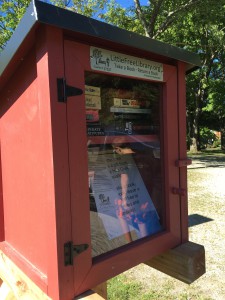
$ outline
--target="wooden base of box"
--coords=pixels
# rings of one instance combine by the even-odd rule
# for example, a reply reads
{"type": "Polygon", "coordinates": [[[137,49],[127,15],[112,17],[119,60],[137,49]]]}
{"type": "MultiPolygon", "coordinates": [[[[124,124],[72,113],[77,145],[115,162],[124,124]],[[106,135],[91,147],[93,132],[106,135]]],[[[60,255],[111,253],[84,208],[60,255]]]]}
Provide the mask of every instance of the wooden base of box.
{"type": "MultiPolygon", "coordinates": [[[[162,272],[185,283],[190,284],[192,283],[205,273],[205,251],[203,246],[192,242],[187,242],[173,249],[172,249],[145,262],[145,264],[162,272]]],[[[98,287],[100,288],[93,291],[88,291],[87,293],[83,294],[81,298],[75,298],[81,300],[98,300],[107,299],[107,287],[106,283],[104,283],[98,287]]]]}
{"type": "MultiPolygon", "coordinates": [[[[203,246],[192,242],[188,242],[179,246],[153,258],[144,263],[154,268],[181,281],[189,284],[193,282],[205,273],[205,251],[203,246]]],[[[46,295],[4,254],[4,253],[0,251],[0,300],[8,300],[23,299],[37,300],[40,299],[51,299],[46,295]]],[[[75,298],[74,300],[107,300],[107,282],[105,282],[75,298]]]]}
{"type": "Polygon", "coordinates": [[[162,254],[155,257],[144,263],[162,272],[185,283],[190,284],[192,283],[206,272],[205,263],[205,251],[203,246],[192,242],[187,242],[183,244],[162,254]]]}
{"type": "MultiPolygon", "coordinates": [[[[4,253],[0,249],[0,300],[14,300],[18,299],[23,300],[51,300],[42,290],[33,283],[31,279],[26,276],[4,253]]],[[[107,300],[107,282],[104,282],[91,290],[80,296],[74,299],[93,300],[107,300]]]]}
{"type": "Polygon", "coordinates": [[[107,282],[104,282],[91,290],[86,292],[79,296],[74,299],[75,300],[107,300],[107,282]]]}
{"type": "Polygon", "coordinates": [[[38,287],[34,284],[32,280],[25,275],[4,253],[0,249],[0,300],[14,300],[18,299],[23,300],[50,300],[50,298],[38,287]]]}

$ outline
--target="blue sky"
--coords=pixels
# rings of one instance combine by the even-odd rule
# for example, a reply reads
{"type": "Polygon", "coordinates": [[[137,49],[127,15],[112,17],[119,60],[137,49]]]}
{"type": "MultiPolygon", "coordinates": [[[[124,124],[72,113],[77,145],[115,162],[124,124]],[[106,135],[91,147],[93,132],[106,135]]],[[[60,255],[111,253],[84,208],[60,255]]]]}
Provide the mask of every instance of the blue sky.
{"type": "MultiPolygon", "coordinates": [[[[134,1],[132,0],[118,0],[116,1],[122,5],[122,6],[127,7],[128,7],[134,4],[134,1]]],[[[140,4],[143,5],[147,5],[148,1],[149,0],[140,0],[140,4]]]]}

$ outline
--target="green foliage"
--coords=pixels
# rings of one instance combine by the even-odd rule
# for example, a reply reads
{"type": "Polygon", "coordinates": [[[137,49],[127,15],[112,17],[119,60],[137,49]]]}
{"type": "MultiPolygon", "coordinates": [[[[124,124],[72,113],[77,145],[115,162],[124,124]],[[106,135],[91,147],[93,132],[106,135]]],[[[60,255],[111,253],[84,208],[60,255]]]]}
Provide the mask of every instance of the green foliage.
{"type": "Polygon", "coordinates": [[[135,32],[143,35],[145,34],[144,29],[139,19],[137,18],[134,7],[125,8],[120,5],[116,0],[110,0],[112,1],[108,1],[106,7],[105,11],[99,14],[99,19],[109,24],[111,24],[127,30],[135,32]]]}
{"type": "Polygon", "coordinates": [[[103,10],[107,2],[107,0],[82,0],[84,1],[76,0],[51,0],[53,1],[49,1],[53,4],[60,7],[69,9],[77,13],[82,14],[89,17],[97,17],[98,15],[97,13],[102,10],[103,10]]]}
{"type": "Polygon", "coordinates": [[[213,148],[216,148],[221,147],[221,139],[216,139],[213,143],[213,148]]]}
{"type": "Polygon", "coordinates": [[[214,142],[218,139],[217,138],[214,132],[215,131],[213,131],[206,127],[204,127],[200,129],[200,140],[201,148],[203,148],[203,149],[208,147],[208,146],[212,147],[214,142]]]}
{"type": "Polygon", "coordinates": [[[206,108],[205,106],[205,111],[207,111],[215,113],[221,121],[224,119],[225,119],[225,87],[224,82],[221,77],[221,79],[217,79],[212,81],[210,85],[208,101],[206,108]]]}
{"type": "Polygon", "coordinates": [[[14,1],[6,0],[0,0],[0,27],[1,31],[0,38],[0,49],[2,49],[11,36],[21,18],[30,2],[30,0],[21,0],[23,1],[18,0],[14,1]]]}
{"type": "MultiPolygon", "coordinates": [[[[3,49],[6,43],[9,39],[17,26],[21,18],[24,14],[28,5],[30,4],[30,0],[0,0],[0,28],[1,32],[0,37],[0,49],[3,49]]],[[[97,17],[99,12],[103,10],[105,6],[108,1],[106,0],[86,0],[82,1],[78,0],[56,0],[48,1],[44,1],[55,5],[60,7],[69,9],[78,13],[91,17],[97,17]]]]}
{"type": "MultiPolygon", "coordinates": [[[[218,82],[220,82],[224,73],[224,47],[225,39],[223,13],[224,15],[224,1],[219,1],[210,10],[208,5],[200,6],[199,9],[194,9],[189,15],[187,25],[190,27],[181,27],[180,33],[186,42],[186,48],[192,51],[199,53],[202,63],[202,68],[188,76],[187,81],[187,101],[188,99],[187,114],[189,127],[189,135],[193,137],[197,140],[200,136],[199,131],[202,125],[210,128],[211,129],[217,129],[223,127],[222,118],[218,116],[218,112],[217,108],[221,105],[223,91],[219,86],[218,82]]],[[[177,45],[179,45],[179,41],[177,41],[177,45]]],[[[198,146],[200,146],[200,142],[198,142],[198,146]]]]}

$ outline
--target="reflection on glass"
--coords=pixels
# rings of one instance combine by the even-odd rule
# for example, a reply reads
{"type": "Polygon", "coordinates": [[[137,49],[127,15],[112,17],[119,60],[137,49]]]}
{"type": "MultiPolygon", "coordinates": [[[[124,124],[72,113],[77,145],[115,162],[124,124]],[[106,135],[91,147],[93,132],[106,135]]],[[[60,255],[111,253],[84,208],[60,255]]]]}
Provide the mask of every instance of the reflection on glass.
{"type": "Polygon", "coordinates": [[[125,78],[87,72],[85,73],[86,86],[85,90],[86,106],[87,142],[89,165],[88,175],[89,179],[91,225],[92,257],[105,253],[139,239],[150,236],[163,230],[164,219],[164,207],[162,189],[162,166],[160,158],[160,84],[125,78]]]}

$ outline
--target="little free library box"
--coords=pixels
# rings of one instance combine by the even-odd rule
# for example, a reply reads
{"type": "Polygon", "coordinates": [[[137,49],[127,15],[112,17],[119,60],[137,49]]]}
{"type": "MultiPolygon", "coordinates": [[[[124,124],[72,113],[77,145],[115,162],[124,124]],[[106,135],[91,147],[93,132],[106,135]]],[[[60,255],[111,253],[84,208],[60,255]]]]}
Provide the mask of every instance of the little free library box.
{"type": "MultiPolygon", "coordinates": [[[[189,284],[204,273],[204,247],[188,242],[187,166],[190,162],[186,156],[186,124],[185,75],[201,65],[197,55],[155,40],[150,39],[45,3],[35,0],[30,5],[11,39],[0,56],[1,172],[0,223],[0,291],[19,299],[36,299],[71,300],[78,297],[88,299],[83,293],[89,292],[109,279],[138,264],[145,263],[189,284]]],[[[97,292],[106,298],[106,292],[97,288],[97,292]]]]}

